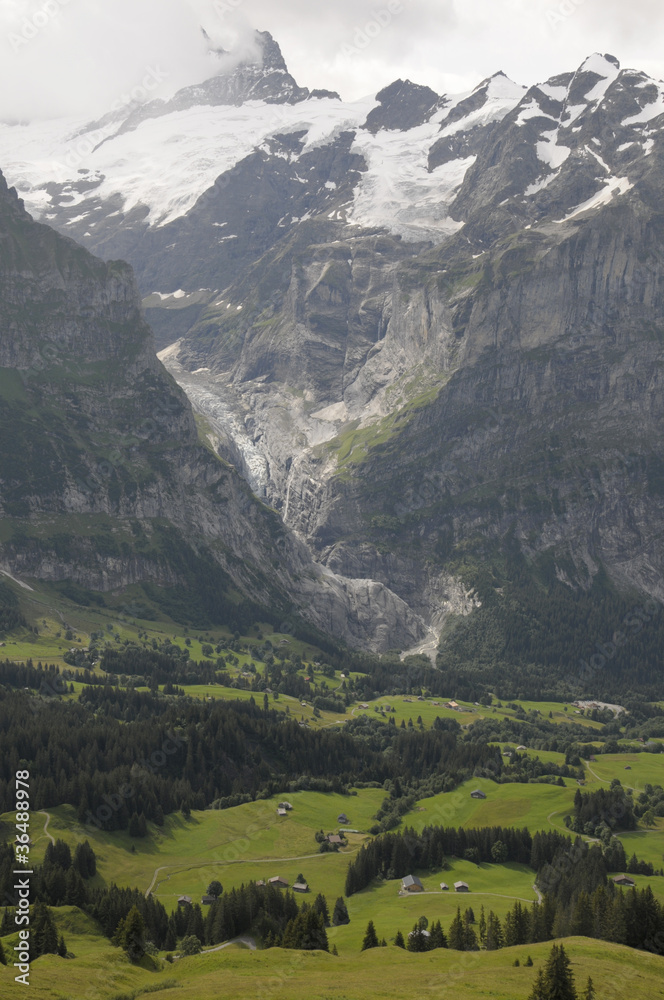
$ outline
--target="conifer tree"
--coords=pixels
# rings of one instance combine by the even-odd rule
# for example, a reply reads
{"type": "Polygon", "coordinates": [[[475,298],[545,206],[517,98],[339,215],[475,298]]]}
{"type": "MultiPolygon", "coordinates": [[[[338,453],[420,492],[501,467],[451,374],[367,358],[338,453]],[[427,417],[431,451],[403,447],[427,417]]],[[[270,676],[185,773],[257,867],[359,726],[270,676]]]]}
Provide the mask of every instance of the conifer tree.
{"type": "Polygon", "coordinates": [[[529,995],[528,1000],[549,1000],[549,994],[543,970],[539,969],[533,989],[529,995]]]}
{"type": "Polygon", "coordinates": [[[448,936],[449,948],[456,950],[465,950],[465,944],[464,927],[460,912],[460,908],[457,908],[457,912],[449,931],[448,936]]]}
{"type": "Polygon", "coordinates": [[[372,920],[370,920],[367,926],[361,949],[362,951],[377,947],[379,944],[375,928],[372,920]]]}
{"type": "Polygon", "coordinates": [[[336,926],[347,924],[350,922],[348,911],[343,897],[338,897],[335,903],[332,920],[333,925],[336,926]]]}
{"type": "Polygon", "coordinates": [[[119,945],[127,954],[132,961],[139,961],[145,953],[145,922],[137,907],[133,906],[125,919],[120,922],[115,937],[119,945]]]}
{"type": "Polygon", "coordinates": [[[546,1000],[579,1000],[574,985],[574,978],[571,969],[571,963],[563,945],[554,944],[546,963],[544,974],[547,991],[546,1000]]]}
{"type": "Polygon", "coordinates": [[[324,925],[327,928],[330,924],[330,920],[327,902],[325,896],[319,893],[316,898],[313,905],[313,909],[322,917],[324,925]]]}

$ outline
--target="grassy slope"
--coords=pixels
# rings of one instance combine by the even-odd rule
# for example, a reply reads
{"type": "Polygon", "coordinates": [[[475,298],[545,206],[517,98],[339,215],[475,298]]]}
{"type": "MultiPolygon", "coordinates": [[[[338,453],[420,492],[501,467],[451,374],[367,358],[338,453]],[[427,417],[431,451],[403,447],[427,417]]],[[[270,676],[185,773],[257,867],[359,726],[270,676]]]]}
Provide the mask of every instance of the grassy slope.
{"type": "MultiPolygon", "coordinates": [[[[215,1000],[232,997],[255,1000],[403,1000],[404,995],[415,1000],[433,997],[460,1000],[526,1000],[536,975],[548,955],[550,945],[534,945],[487,953],[457,953],[444,950],[416,956],[391,946],[360,954],[341,951],[338,957],[322,953],[287,952],[280,949],[252,952],[233,946],[222,951],[163,965],[158,972],[130,966],[118,950],[92,936],[68,936],[80,956],[75,962],[48,956],[34,962],[29,993],[40,1000],[107,1000],[139,996],[160,989],[171,1000],[215,1000]],[[522,967],[528,953],[532,956],[534,968],[522,967]],[[513,967],[516,957],[522,962],[519,968],[513,967]]],[[[572,961],[577,984],[582,987],[591,974],[601,1000],[615,1000],[628,994],[631,1000],[653,1000],[664,995],[664,959],[581,937],[564,942],[572,961]]],[[[7,1000],[27,995],[25,988],[14,985],[12,970],[0,968],[0,991],[7,1000]]]]}
{"type": "MultiPolygon", "coordinates": [[[[347,900],[351,924],[329,930],[330,945],[336,944],[341,957],[283,952],[277,949],[251,955],[234,948],[180,962],[156,972],[134,968],[94,930],[88,919],[66,907],[57,912],[75,962],[49,957],[35,962],[31,991],[39,998],[80,1000],[92,981],[91,1000],[139,995],[135,991],[164,986],[169,997],[260,996],[264,988],[274,997],[352,1000],[402,995],[405,981],[412,997],[437,995],[444,986],[453,986],[449,996],[517,999],[530,991],[534,970],[513,968],[514,955],[523,962],[530,952],[538,966],[550,946],[528,946],[491,955],[447,953],[414,957],[391,947],[368,955],[358,951],[369,918],[389,943],[399,928],[405,935],[421,914],[448,927],[458,905],[473,907],[477,917],[481,904],[503,917],[515,898],[534,901],[533,872],[520,865],[477,865],[454,859],[448,871],[420,873],[427,893],[400,897],[398,881],[379,883],[347,900]],[[439,882],[467,881],[472,889],[469,896],[439,891],[439,882]],[[168,989],[166,981],[174,979],[182,985],[168,989]]],[[[149,840],[133,842],[125,833],[103,834],[81,830],[70,806],[53,810],[48,832],[73,844],[87,835],[99,856],[98,883],[114,881],[147,889],[157,872],[154,893],[170,911],[180,893],[200,894],[214,876],[228,889],[245,881],[279,874],[291,881],[302,871],[314,892],[324,892],[331,904],[343,891],[348,854],[319,855],[313,836],[316,829],[337,830],[337,815],[345,811],[353,829],[366,830],[384,793],[377,788],[349,796],[302,792],[285,795],[295,808],[285,820],[276,818],[276,798],[220,812],[195,813],[189,823],[178,815],[168,817],[162,831],[152,827],[149,840]]],[[[569,781],[565,788],[545,785],[497,785],[485,779],[473,779],[455,792],[420,801],[404,821],[418,830],[430,822],[469,827],[496,824],[527,826],[532,830],[556,827],[570,808],[577,783],[569,781]],[[487,791],[486,801],[469,798],[474,786],[487,791]]],[[[581,983],[591,972],[601,997],[620,996],[606,990],[616,982],[636,1000],[663,996],[664,960],[610,945],[576,939],[569,943],[581,983]]],[[[608,779],[632,775],[634,785],[664,779],[664,759],[642,755],[625,774],[625,755],[602,756],[597,771],[608,779]]],[[[622,835],[627,848],[660,864],[664,835],[660,820],[657,829],[622,835]]],[[[41,814],[33,816],[33,861],[40,862],[47,843],[41,814]]],[[[664,878],[635,878],[639,886],[650,884],[658,898],[664,901],[664,878]]],[[[16,996],[9,971],[0,969],[0,995],[16,996]]],[[[350,834],[348,853],[353,854],[364,837],[350,834]]],[[[601,782],[588,772],[588,788],[601,787],[601,782]]],[[[15,939],[4,938],[5,951],[10,951],[15,939]]]]}

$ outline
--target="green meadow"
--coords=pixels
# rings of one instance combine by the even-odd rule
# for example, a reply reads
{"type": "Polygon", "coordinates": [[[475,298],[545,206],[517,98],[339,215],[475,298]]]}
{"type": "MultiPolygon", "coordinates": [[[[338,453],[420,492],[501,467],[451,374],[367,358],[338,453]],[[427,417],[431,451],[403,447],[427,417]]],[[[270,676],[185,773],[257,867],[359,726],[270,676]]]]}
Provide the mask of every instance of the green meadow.
{"type": "MultiPolygon", "coordinates": [[[[226,1000],[231,997],[270,1000],[404,1000],[424,1000],[432,997],[459,1000],[526,1000],[551,948],[542,943],[490,952],[461,953],[444,950],[416,955],[391,946],[360,953],[339,948],[339,956],[318,952],[291,952],[276,948],[255,952],[233,945],[222,950],[168,963],[161,960],[146,960],[133,967],[121,952],[96,935],[93,924],[65,907],[58,914],[58,923],[77,955],[74,961],[46,955],[33,963],[29,994],[40,1000],[131,1000],[157,992],[172,1000],[226,1000]],[[533,961],[531,969],[523,965],[529,955],[533,961]]],[[[599,998],[615,1000],[629,995],[630,1000],[653,1000],[664,995],[664,959],[645,953],[636,953],[624,947],[583,938],[564,940],[578,987],[582,988],[591,975],[599,998]]],[[[26,996],[26,988],[13,983],[13,970],[0,966],[0,994],[8,1000],[26,996]]]]}

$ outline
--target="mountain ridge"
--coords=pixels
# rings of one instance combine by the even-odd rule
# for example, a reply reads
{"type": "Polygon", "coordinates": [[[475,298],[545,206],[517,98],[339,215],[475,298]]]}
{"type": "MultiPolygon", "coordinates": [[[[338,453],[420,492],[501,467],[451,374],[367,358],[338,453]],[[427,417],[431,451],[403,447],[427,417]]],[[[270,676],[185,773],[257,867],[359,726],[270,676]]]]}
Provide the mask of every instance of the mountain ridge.
{"type": "Polygon", "coordinates": [[[213,429],[216,446],[307,545],[317,561],[345,577],[375,580],[394,591],[435,635],[445,631],[450,613],[471,612],[481,563],[511,530],[532,561],[547,553],[573,594],[606,569],[616,585],[663,597],[656,545],[662,513],[659,491],[661,398],[662,221],[656,194],[661,185],[664,89],[644,74],[619,68],[614,57],[595,54],[574,70],[526,90],[498,73],[454,100],[409,81],[395,81],[371,100],[348,105],[328,97],[270,108],[265,102],[188,109],[139,126],[116,141],[156,155],[178,136],[179,154],[204,154],[203,126],[218,138],[217,158],[201,176],[169,176],[167,198],[149,208],[115,170],[110,141],[91,179],[53,186],[25,159],[12,161],[23,189],[55,225],[103,251],[116,248],[135,262],[149,320],[156,325],[165,362],[213,429]]]}

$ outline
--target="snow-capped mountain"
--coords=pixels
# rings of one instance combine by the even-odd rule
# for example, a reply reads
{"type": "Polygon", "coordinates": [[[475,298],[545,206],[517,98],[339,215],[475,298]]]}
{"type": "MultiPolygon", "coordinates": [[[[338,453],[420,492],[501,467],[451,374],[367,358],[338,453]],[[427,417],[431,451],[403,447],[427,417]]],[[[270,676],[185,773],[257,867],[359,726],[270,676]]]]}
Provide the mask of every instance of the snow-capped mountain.
{"type": "Polygon", "coordinates": [[[94,123],[66,121],[0,126],[0,161],[32,213],[106,258],[123,256],[133,264],[163,358],[213,428],[222,451],[335,573],[386,583],[437,632],[450,609],[470,611],[471,603],[448,561],[478,534],[491,540],[513,529],[527,555],[553,552],[556,577],[585,587],[603,565],[615,579],[663,596],[661,560],[654,541],[664,522],[660,483],[664,297],[662,182],[663,84],[597,53],[574,70],[527,89],[498,72],[467,94],[446,97],[411,81],[396,81],[365,101],[344,102],[337,95],[300,89],[289,74],[274,40],[259,35],[265,58],[176,95],[94,123]]]}

